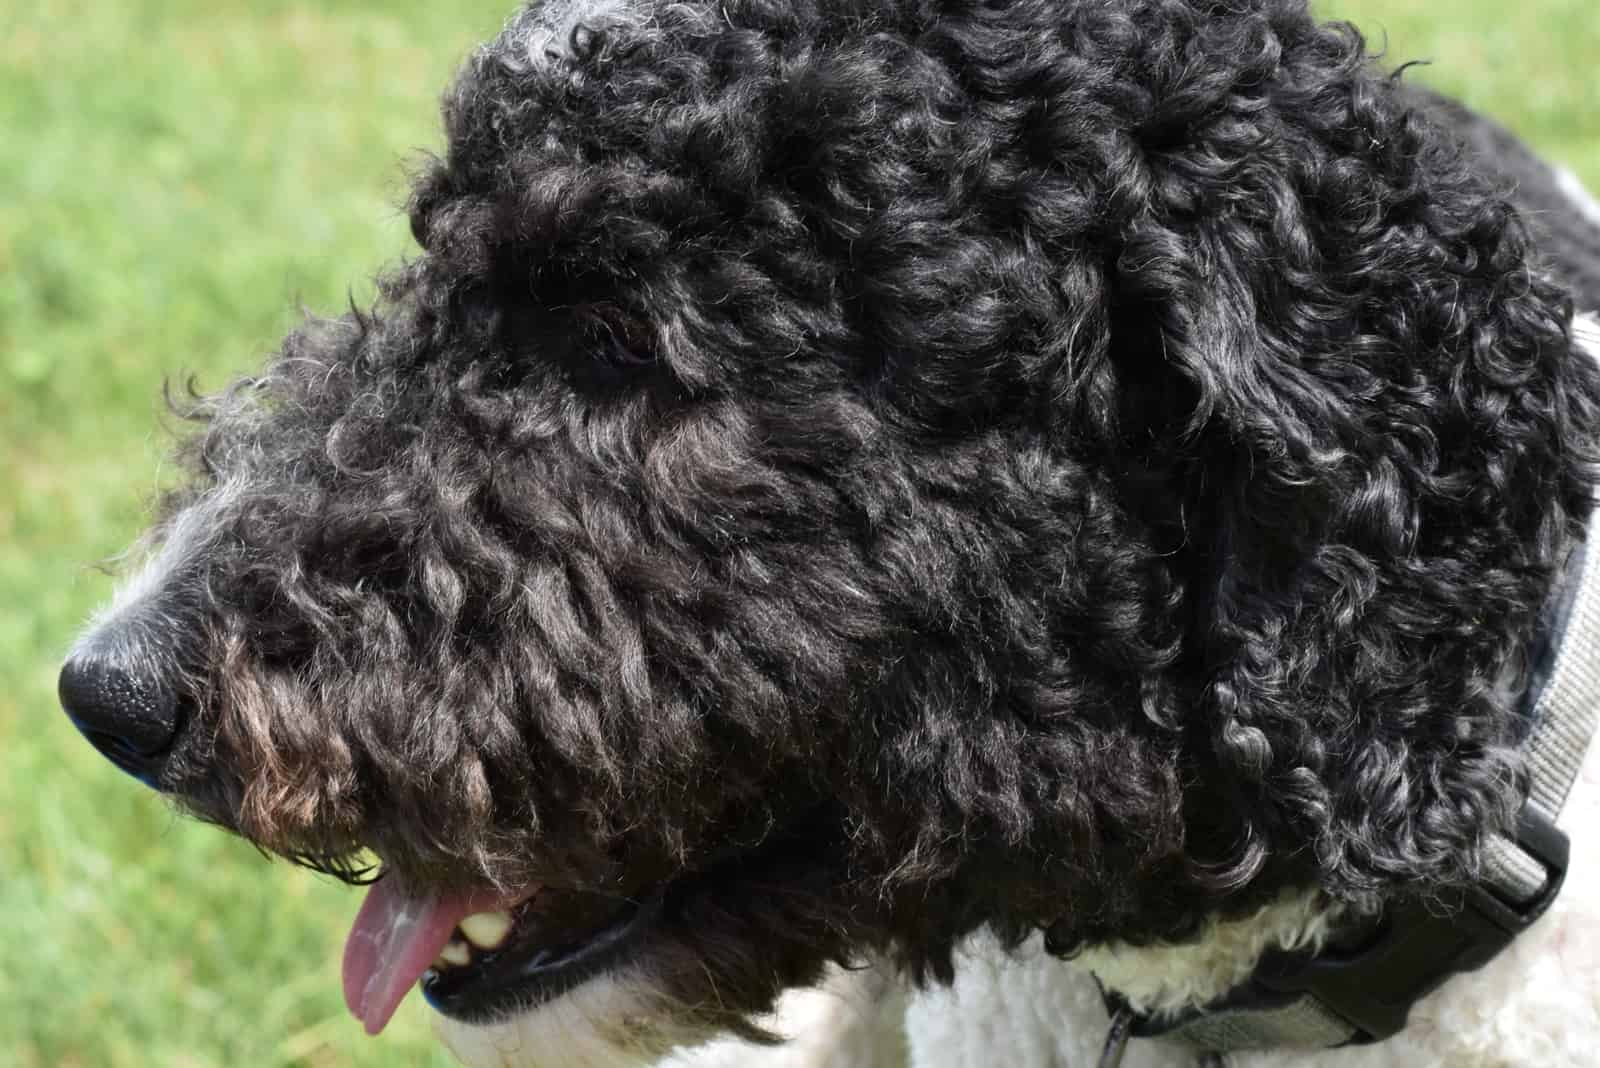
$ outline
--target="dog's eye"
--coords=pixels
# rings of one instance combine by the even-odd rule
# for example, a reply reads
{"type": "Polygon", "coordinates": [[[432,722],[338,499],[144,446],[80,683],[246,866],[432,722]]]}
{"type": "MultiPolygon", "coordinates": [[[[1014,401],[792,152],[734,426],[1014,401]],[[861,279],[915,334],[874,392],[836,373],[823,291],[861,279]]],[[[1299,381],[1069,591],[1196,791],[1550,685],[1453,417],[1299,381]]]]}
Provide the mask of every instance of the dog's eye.
{"type": "Polygon", "coordinates": [[[632,367],[647,366],[655,363],[654,339],[648,325],[615,304],[598,303],[583,307],[580,317],[586,335],[594,344],[595,351],[604,362],[618,367],[632,367]]]}

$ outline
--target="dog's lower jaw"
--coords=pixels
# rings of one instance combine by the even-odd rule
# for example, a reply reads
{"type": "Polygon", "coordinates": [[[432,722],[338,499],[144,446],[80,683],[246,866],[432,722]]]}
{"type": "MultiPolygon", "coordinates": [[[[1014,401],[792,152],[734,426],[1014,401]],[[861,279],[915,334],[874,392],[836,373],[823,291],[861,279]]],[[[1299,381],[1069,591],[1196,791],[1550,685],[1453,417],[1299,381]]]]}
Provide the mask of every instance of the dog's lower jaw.
{"type": "Polygon", "coordinates": [[[643,969],[634,967],[598,975],[560,996],[500,1022],[474,1025],[440,1015],[434,1017],[440,1038],[467,1068],[637,1068],[657,1061],[675,1047],[711,1038],[695,1025],[681,1023],[643,969]]]}
{"type": "Polygon", "coordinates": [[[638,1068],[654,1064],[662,1068],[884,1068],[907,1063],[905,1012],[910,990],[889,969],[881,967],[847,971],[835,969],[816,987],[788,991],[773,1012],[757,1022],[782,1040],[777,1046],[758,1046],[744,1040],[718,1037],[674,1007],[640,968],[599,976],[561,997],[500,1023],[476,1026],[437,1015],[436,1031],[466,1068],[638,1068]]]}

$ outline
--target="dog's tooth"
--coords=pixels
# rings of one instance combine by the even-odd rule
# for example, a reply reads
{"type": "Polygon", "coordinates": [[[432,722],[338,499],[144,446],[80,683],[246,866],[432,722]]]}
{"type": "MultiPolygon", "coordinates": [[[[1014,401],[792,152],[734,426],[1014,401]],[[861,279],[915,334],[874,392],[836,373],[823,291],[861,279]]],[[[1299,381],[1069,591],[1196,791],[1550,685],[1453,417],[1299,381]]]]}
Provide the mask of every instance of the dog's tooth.
{"type": "Polygon", "coordinates": [[[447,943],[433,963],[434,968],[467,965],[471,960],[471,954],[467,944],[459,939],[453,939],[447,943]]]}
{"type": "Polygon", "coordinates": [[[512,926],[512,918],[507,911],[496,911],[472,914],[460,921],[459,930],[471,942],[481,949],[491,949],[498,946],[504,941],[512,926]]]}

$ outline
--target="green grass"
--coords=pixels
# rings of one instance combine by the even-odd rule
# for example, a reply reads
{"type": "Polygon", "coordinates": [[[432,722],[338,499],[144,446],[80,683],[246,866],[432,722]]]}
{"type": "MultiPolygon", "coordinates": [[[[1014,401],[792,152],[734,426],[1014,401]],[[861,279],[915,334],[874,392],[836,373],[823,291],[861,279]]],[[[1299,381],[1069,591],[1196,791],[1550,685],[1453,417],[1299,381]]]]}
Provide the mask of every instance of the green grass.
{"type": "MultiPolygon", "coordinates": [[[[415,148],[436,145],[435,95],[467,46],[496,28],[512,0],[249,0],[37,0],[0,7],[0,639],[0,1064],[20,1066],[444,1065],[414,998],[382,1040],[365,1040],[339,1004],[336,959],[357,895],[261,857],[222,834],[183,822],[82,745],[54,707],[54,677],[61,652],[110,583],[89,565],[126,545],[159,478],[167,440],[159,425],[161,379],[193,371],[209,386],[257,362],[291,321],[296,300],[326,310],[369,291],[372,270],[406,250],[402,167],[415,148]]],[[[1420,76],[1497,115],[1600,188],[1600,102],[1592,67],[1600,48],[1600,13],[1591,0],[1529,0],[1508,14],[1501,0],[1330,0],[1322,7],[1387,37],[1391,59],[1433,58],[1420,76]]]]}
{"type": "Polygon", "coordinates": [[[125,546],[157,481],[168,439],[159,428],[161,378],[193,371],[211,385],[258,362],[291,320],[297,300],[326,309],[369,290],[372,270],[406,250],[402,166],[416,148],[438,144],[436,94],[467,48],[498,27],[513,1],[46,0],[0,6],[0,379],[0,948],[0,1063],[10,1066],[445,1064],[415,1004],[380,1042],[365,1039],[341,1007],[337,969],[340,941],[358,896],[283,865],[270,865],[238,841],[180,820],[81,745],[53,706],[54,668],[72,633],[110,587],[89,565],[125,546]]]}

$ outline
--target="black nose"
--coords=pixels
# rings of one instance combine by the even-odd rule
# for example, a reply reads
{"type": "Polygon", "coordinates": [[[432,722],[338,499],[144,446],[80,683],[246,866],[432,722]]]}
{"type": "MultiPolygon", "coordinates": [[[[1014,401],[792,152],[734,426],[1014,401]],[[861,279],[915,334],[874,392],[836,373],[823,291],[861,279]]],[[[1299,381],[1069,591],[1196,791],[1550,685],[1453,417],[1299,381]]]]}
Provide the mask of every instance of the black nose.
{"type": "Polygon", "coordinates": [[[93,652],[75,654],[63,665],[57,689],[61,704],[81,733],[104,755],[121,769],[154,787],[180,726],[176,693],[162,681],[157,670],[134,663],[142,657],[93,652]]]}

